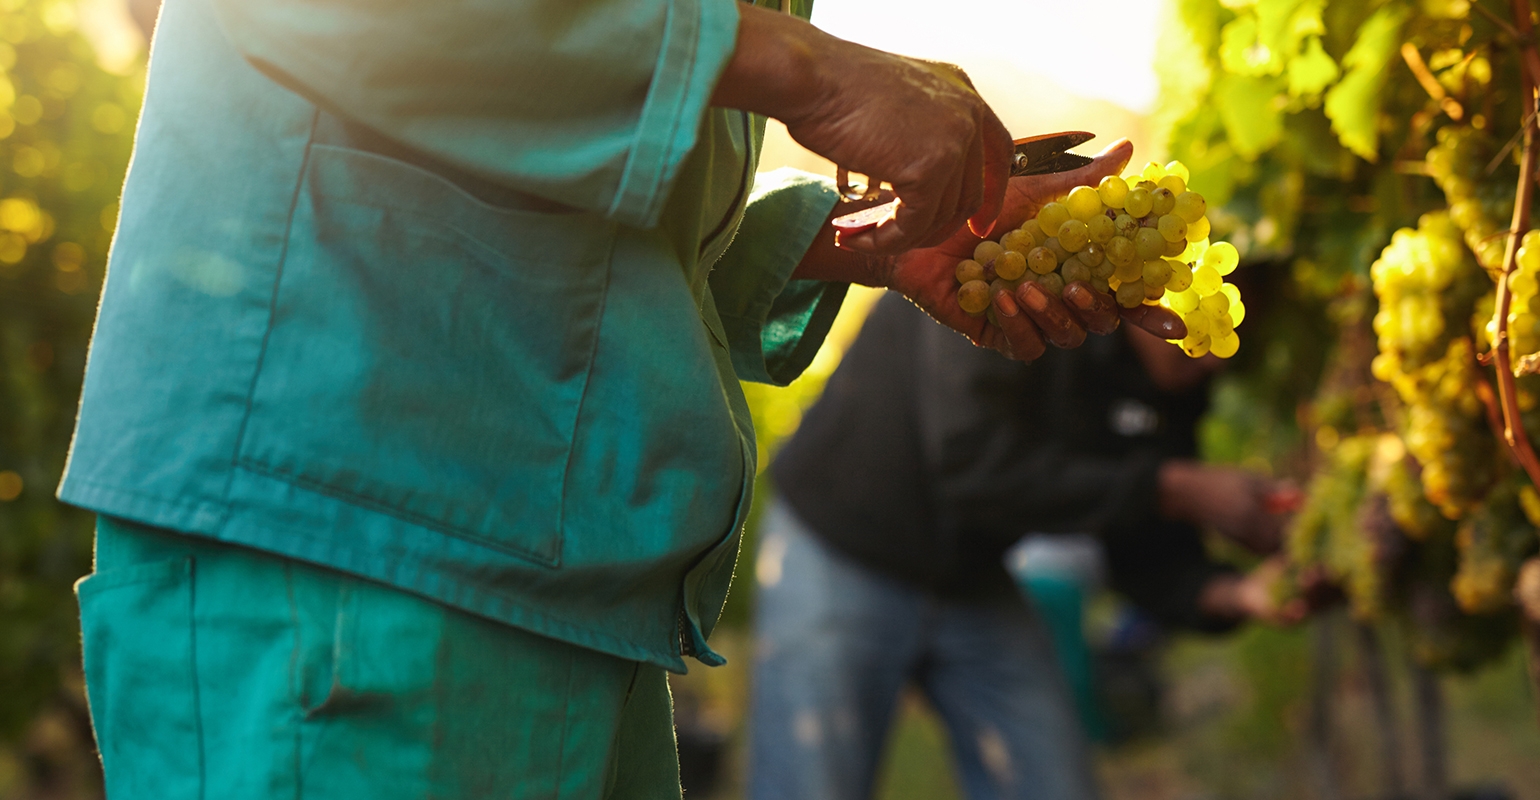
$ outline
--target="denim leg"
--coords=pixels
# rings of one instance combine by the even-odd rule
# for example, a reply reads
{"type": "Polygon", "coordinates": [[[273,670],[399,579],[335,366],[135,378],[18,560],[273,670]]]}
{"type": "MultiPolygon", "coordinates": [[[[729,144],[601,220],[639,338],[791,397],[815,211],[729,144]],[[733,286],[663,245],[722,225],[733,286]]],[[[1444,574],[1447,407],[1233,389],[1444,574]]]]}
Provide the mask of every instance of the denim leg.
{"type": "Polygon", "coordinates": [[[922,593],[867,570],[821,543],[785,505],[777,503],[768,510],[757,559],[756,651],[751,715],[749,797],[753,800],[866,800],[871,794],[878,762],[897,696],[914,664],[927,607],[922,593]]]}
{"type": "Polygon", "coordinates": [[[942,602],[940,623],[927,644],[919,681],[948,726],[962,786],[970,800],[1092,800],[1097,794],[1088,745],[1046,632],[1034,613],[1018,596],[1008,595],[987,603],[942,602]]]}

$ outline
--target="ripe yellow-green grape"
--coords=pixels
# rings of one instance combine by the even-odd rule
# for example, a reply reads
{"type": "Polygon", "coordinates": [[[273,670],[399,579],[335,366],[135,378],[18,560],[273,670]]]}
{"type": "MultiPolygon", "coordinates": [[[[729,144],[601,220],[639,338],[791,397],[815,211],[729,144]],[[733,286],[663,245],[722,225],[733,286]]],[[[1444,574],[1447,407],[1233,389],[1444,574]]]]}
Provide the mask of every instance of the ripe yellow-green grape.
{"type": "Polygon", "coordinates": [[[1103,213],[1094,216],[1086,222],[1090,242],[1100,244],[1107,242],[1116,234],[1116,226],[1112,218],[1103,213]]]}
{"type": "Polygon", "coordinates": [[[1073,219],[1084,222],[1104,212],[1104,205],[1096,189],[1088,186],[1077,186],[1068,193],[1065,202],[1065,206],[1073,219]]]}
{"type": "Polygon", "coordinates": [[[1180,243],[1180,249],[1176,255],[1186,249],[1186,222],[1174,214],[1167,214],[1159,218],[1157,229],[1168,243],[1180,243]]]}
{"type": "Polygon", "coordinates": [[[1126,213],[1122,213],[1113,218],[1114,228],[1114,234],[1132,240],[1140,226],[1138,220],[1126,213]]]}
{"type": "Polygon", "coordinates": [[[1071,219],[1063,224],[1059,230],[1056,237],[1066,250],[1072,252],[1077,252],[1089,244],[1089,232],[1087,224],[1078,219],[1071,219]]]}
{"type": "Polygon", "coordinates": [[[972,259],[966,259],[959,262],[954,273],[960,285],[975,280],[982,280],[986,274],[983,265],[972,259]]]}
{"type": "Polygon", "coordinates": [[[1151,213],[1153,203],[1149,190],[1139,187],[1135,187],[1129,191],[1125,201],[1124,209],[1130,217],[1142,218],[1151,213]]]}
{"type": "Polygon", "coordinates": [[[957,292],[958,303],[964,311],[972,315],[980,315],[989,307],[991,300],[991,293],[989,284],[981,280],[973,280],[961,285],[957,292]]]}
{"type": "Polygon", "coordinates": [[[1165,252],[1166,241],[1156,228],[1142,227],[1137,233],[1134,240],[1135,247],[1140,259],[1146,261],[1163,256],[1165,252]]]}
{"type": "Polygon", "coordinates": [[[1007,280],[1015,280],[1021,278],[1027,270],[1027,258],[1021,253],[1014,250],[1007,250],[996,257],[993,265],[996,275],[1000,278],[1007,280]]]}
{"type": "Polygon", "coordinates": [[[1174,196],[1179,196],[1186,191],[1186,183],[1184,179],[1176,175],[1168,174],[1157,181],[1157,186],[1168,191],[1174,196]]]}
{"type": "Polygon", "coordinates": [[[1008,251],[1014,251],[1025,254],[1038,244],[1034,236],[1026,230],[1016,229],[1006,233],[1000,240],[1001,246],[1008,251]]]}
{"type": "Polygon", "coordinates": [[[1158,187],[1150,192],[1151,206],[1151,214],[1158,217],[1170,214],[1174,208],[1175,202],[1175,196],[1170,190],[1163,187],[1158,187]]]}
{"type": "Polygon", "coordinates": [[[1060,268],[1059,272],[1063,279],[1067,283],[1079,281],[1090,281],[1093,276],[1090,268],[1077,255],[1072,257],[1060,268]]]}
{"type": "Polygon", "coordinates": [[[1057,259],[1051,250],[1042,246],[1038,246],[1027,253],[1027,264],[1031,271],[1037,274],[1048,274],[1058,267],[1057,259]]]}
{"type": "Polygon", "coordinates": [[[1106,176],[1098,183],[1097,190],[1099,198],[1106,207],[1113,209],[1124,209],[1124,202],[1129,192],[1129,186],[1123,178],[1116,176],[1106,176]]]}

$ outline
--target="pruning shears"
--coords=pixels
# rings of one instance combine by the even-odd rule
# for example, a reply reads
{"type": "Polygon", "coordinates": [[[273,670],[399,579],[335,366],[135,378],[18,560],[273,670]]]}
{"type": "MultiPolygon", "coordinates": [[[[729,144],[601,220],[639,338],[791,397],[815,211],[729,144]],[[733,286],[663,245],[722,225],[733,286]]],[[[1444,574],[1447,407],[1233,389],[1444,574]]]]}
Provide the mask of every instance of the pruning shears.
{"type": "MultiPolygon", "coordinates": [[[[1082,131],[1071,131],[1016,139],[1010,177],[1056,173],[1073,170],[1091,163],[1091,158],[1066,151],[1094,138],[1094,134],[1082,131]]],[[[874,228],[896,213],[900,200],[895,200],[837,217],[830,223],[842,234],[853,234],[874,228]]],[[[851,184],[848,170],[840,166],[837,170],[837,182],[842,202],[851,202],[876,199],[880,194],[880,180],[871,179],[864,187],[855,187],[851,184]]]]}

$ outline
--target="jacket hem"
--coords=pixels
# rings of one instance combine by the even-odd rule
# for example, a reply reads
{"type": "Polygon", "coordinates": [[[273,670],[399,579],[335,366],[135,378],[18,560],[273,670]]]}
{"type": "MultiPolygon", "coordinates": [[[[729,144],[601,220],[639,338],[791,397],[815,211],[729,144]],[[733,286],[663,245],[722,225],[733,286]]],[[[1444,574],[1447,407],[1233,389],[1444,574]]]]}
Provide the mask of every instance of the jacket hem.
{"type": "MultiPolygon", "coordinates": [[[[256,508],[242,508],[239,514],[232,513],[235,503],[179,500],[145,494],[72,476],[59,489],[60,500],[96,513],[248,548],[373,580],[497,622],[624,659],[649,663],[679,674],[688,670],[680,653],[651,648],[543,612],[510,595],[492,591],[425,564],[398,547],[393,556],[385,549],[359,548],[341,537],[318,537],[306,526],[290,525],[256,508]]],[[[377,517],[377,513],[285,482],[283,490],[310,496],[313,504],[345,506],[350,513],[377,517]]],[[[248,472],[253,480],[283,482],[248,472]]],[[[481,547],[476,543],[455,539],[464,546],[481,547]]],[[[672,612],[676,606],[671,597],[666,607],[672,612]]]]}

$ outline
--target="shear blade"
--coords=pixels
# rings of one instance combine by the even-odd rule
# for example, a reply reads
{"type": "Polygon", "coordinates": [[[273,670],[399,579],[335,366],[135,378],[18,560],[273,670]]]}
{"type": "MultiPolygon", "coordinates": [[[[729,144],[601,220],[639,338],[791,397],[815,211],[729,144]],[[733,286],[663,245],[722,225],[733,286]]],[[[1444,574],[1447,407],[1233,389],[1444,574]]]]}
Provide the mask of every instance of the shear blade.
{"type": "Polygon", "coordinates": [[[1072,170],[1091,163],[1091,159],[1086,156],[1065,152],[1070,149],[1093,139],[1096,135],[1083,131],[1071,131],[1030,137],[1015,140],[1015,162],[1012,172],[1013,176],[1056,173],[1072,170]]]}

